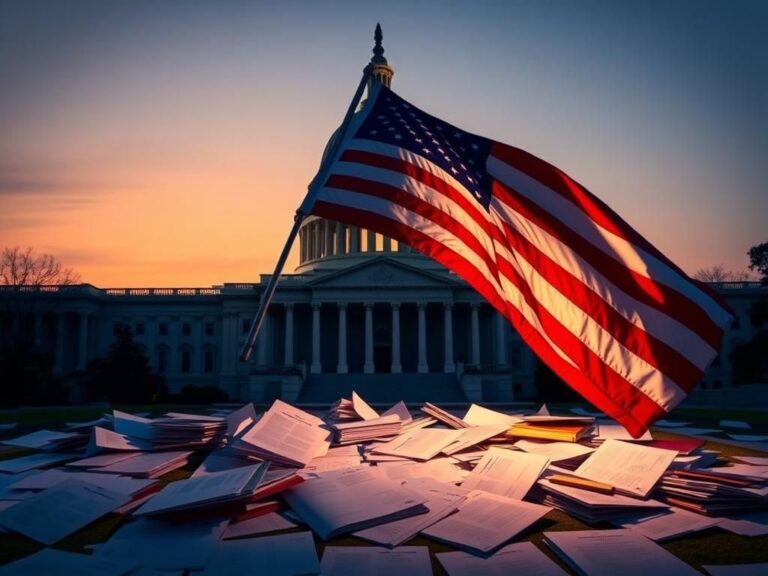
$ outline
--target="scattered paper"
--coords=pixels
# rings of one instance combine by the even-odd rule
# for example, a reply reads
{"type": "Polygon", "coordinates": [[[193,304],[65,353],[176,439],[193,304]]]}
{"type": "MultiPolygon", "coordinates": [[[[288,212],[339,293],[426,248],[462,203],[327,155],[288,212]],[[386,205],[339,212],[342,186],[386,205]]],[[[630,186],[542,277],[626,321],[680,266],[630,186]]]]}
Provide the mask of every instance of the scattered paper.
{"type": "Polygon", "coordinates": [[[404,576],[432,576],[432,570],[428,548],[424,546],[406,546],[391,550],[372,547],[358,547],[330,546],[325,548],[321,565],[321,576],[376,575],[384,575],[388,574],[404,576]]]}
{"type": "Polygon", "coordinates": [[[460,551],[437,553],[436,557],[445,569],[449,576],[505,576],[515,574],[541,576],[568,576],[565,572],[542,552],[532,542],[521,542],[503,547],[498,552],[486,558],[476,556],[460,551]]]}
{"type": "Polygon", "coordinates": [[[468,490],[479,490],[515,499],[522,500],[549,464],[549,458],[541,455],[491,447],[462,484],[462,487],[468,490]]]}
{"type": "Polygon", "coordinates": [[[286,519],[278,513],[273,512],[228,525],[223,535],[223,539],[231,539],[284,530],[296,527],[296,524],[286,519]]]}

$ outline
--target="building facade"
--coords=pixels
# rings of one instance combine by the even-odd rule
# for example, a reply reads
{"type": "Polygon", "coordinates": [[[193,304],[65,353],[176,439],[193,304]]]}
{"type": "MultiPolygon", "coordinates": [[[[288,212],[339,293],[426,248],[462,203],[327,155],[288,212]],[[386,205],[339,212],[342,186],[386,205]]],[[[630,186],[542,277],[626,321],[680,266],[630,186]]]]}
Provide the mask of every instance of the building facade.
{"type": "MultiPolygon", "coordinates": [[[[535,358],[516,332],[460,278],[428,258],[375,232],[312,216],[304,220],[298,235],[299,263],[295,273],[282,276],[250,362],[240,362],[239,355],[269,277],[264,275],[256,283],[234,283],[206,288],[97,288],[91,285],[61,286],[0,287],[0,304],[24,303],[27,324],[31,323],[36,347],[52,355],[55,375],[65,377],[84,372],[91,360],[106,355],[120,326],[128,325],[155,370],[163,374],[171,392],[178,392],[186,385],[217,385],[233,399],[266,402],[279,397],[289,401],[329,402],[356,389],[371,401],[411,400],[508,402],[535,398],[535,358]]],[[[705,377],[702,387],[724,388],[731,385],[730,351],[754,335],[748,312],[753,301],[766,293],[757,283],[732,283],[716,286],[737,312],[737,320],[725,339],[724,352],[705,377]]],[[[377,26],[371,81],[390,85],[394,73],[383,54],[380,30],[377,26]]],[[[0,328],[7,335],[16,330],[17,315],[0,313],[0,328]]]]}

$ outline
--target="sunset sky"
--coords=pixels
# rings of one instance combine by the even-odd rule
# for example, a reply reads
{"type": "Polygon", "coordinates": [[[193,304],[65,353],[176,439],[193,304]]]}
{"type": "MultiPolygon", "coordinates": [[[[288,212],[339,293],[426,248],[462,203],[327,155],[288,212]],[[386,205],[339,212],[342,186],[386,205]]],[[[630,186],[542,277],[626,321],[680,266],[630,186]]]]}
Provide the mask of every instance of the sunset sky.
{"type": "MultiPolygon", "coordinates": [[[[687,272],[720,263],[733,270],[746,270],[748,247],[768,240],[768,79],[767,2],[650,1],[621,3],[608,1],[445,2],[79,1],[0,0],[0,247],[19,245],[54,254],[98,287],[202,286],[255,280],[272,269],[327,140],[340,121],[371,53],[374,24],[381,21],[387,58],[395,71],[392,89],[421,108],[464,129],[518,146],[560,167],[600,197],[687,272]]],[[[289,271],[297,265],[297,248],[289,259],[289,271]]]]}

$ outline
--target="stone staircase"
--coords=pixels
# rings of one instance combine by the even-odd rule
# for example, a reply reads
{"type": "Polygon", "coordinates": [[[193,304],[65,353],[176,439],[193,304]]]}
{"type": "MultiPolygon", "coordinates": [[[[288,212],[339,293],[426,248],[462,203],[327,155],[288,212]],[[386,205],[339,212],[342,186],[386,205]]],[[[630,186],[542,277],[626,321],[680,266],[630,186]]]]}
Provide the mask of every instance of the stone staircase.
{"type": "Polygon", "coordinates": [[[418,403],[427,401],[438,404],[443,403],[466,403],[467,399],[454,374],[316,374],[307,376],[297,402],[301,404],[329,404],[342,397],[349,398],[353,390],[369,403],[390,405],[400,400],[410,403],[418,403]]]}

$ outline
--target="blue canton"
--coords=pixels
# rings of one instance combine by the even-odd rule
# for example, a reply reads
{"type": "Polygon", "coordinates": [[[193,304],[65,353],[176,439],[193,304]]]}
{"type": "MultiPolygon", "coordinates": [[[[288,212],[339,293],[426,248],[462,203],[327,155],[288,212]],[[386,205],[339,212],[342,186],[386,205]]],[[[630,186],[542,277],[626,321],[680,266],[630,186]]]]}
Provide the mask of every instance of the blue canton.
{"type": "Polygon", "coordinates": [[[378,98],[368,116],[356,134],[354,138],[372,140],[400,147],[425,158],[451,175],[473,194],[478,203],[488,210],[491,198],[491,179],[486,171],[486,163],[491,144],[490,140],[468,133],[426,113],[410,104],[382,85],[378,98]]]}

